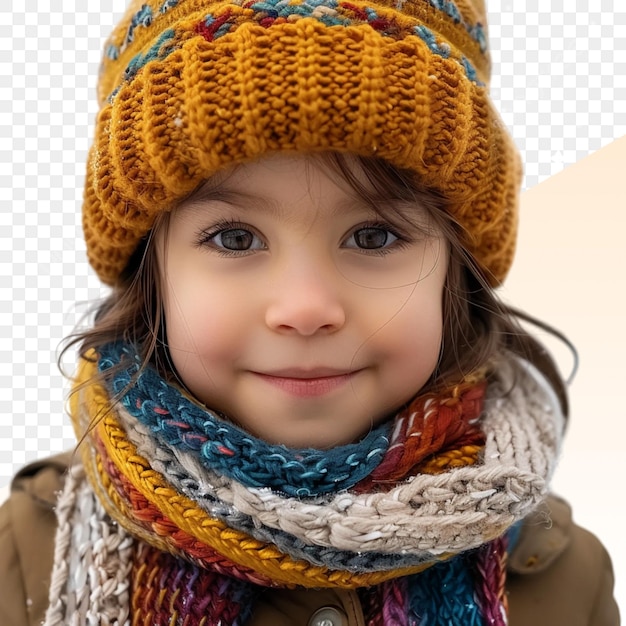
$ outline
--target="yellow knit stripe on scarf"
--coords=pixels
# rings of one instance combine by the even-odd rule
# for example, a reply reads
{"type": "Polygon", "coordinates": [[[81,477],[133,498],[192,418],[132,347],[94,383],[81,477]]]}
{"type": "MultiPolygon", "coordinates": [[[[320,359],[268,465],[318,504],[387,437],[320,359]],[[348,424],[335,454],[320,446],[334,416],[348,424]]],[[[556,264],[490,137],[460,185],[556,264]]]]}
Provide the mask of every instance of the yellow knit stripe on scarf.
{"type": "MultiPolygon", "coordinates": [[[[112,413],[106,392],[100,384],[92,382],[84,390],[84,399],[88,407],[99,407],[103,416],[95,427],[108,455],[118,469],[140,493],[180,529],[199,541],[211,547],[236,564],[253,570],[270,578],[278,584],[287,586],[356,588],[376,585],[399,576],[407,576],[424,570],[432,564],[379,572],[355,573],[314,565],[302,560],[295,560],[281,552],[274,545],[262,542],[211,517],[191,500],[171,487],[165,477],[151,468],[148,460],[138,454],[135,447],[127,438],[124,430],[112,413]]],[[[88,478],[99,495],[106,493],[108,497],[102,499],[102,503],[108,514],[130,532],[135,532],[134,527],[128,527],[128,511],[118,498],[112,497],[112,489],[103,486],[110,483],[102,464],[97,463],[97,474],[88,470],[88,478]]],[[[97,373],[97,365],[84,360],[79,371],[79,382],[91,380],[97,373]]],[[[80,437],[80,418],[75,393],[71,407],[72,419],[80,437]]],[[[157,536],[142,531],[138,536],[145,541],[163,550],[163,542],[154,543],[157,536]]],[[[89,461],[89,450],[83,452],[89,461]]]]}

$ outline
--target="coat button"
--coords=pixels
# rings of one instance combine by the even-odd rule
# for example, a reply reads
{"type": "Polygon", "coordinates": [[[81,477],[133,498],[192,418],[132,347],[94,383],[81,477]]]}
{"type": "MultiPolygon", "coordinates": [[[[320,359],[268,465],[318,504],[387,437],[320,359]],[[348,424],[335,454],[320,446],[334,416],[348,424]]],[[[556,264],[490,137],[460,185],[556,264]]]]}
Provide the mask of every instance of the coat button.
{"type": "Polygon", "coordinates": [[[313,614],[308,623],[308,626],[348,626],[348,622],[347,615],[341,610],[335,607],[329,607],[324,607],[318,610],[313,614]]]}

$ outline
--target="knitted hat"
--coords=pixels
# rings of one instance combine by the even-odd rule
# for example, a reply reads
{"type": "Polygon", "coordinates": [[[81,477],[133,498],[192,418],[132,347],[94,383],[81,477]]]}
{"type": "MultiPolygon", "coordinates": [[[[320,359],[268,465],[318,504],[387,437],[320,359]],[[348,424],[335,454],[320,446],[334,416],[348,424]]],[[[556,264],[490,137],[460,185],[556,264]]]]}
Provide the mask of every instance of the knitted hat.
{"type": "Polygon", "coordinates": [[[106,44],[98,89],[100,109],[89,159],[83,211],[83,222],[89,260],[103,282],[115,285],[140,241],[150,230],[158,213],[168,210],[218,169],[275,151],[337,151],[384,158],[397,167],[414,170],[426,186],[440,191],[449,202],[449,210],[466,231],[464,243],[494,285],[506,276],[514,252],[521,167],[517,153],[488,96],[490,66],[485,29],[485,9],[483,0],[166,0],[133,1],[106,44]]]}

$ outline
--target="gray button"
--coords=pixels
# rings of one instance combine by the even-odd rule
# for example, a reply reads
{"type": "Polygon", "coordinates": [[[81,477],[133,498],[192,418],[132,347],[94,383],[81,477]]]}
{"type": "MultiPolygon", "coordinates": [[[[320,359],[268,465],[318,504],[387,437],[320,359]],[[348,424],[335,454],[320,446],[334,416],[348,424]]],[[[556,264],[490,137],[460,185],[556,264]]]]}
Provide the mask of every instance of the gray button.
{"type": "Polygon", "coordinates": [[[324,607],[315,612],[310,619],[307,626],[348,626],[348,622],[346,614],[341,610],[335,607],[329,607],[324,607]]]}

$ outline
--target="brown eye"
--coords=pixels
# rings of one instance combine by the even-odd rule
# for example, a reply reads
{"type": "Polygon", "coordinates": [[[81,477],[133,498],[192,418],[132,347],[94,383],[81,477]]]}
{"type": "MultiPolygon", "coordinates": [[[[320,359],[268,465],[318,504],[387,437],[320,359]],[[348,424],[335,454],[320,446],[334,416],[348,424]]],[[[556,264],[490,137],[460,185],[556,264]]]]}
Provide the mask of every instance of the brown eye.
{"type": "Polygon", "coordinates": [[[398,238],[386,229],[378,227],[366,227],[356,230],[348,240],[351,244],[353,239],[354,244],[349,246],[369,250],[373,250],[386,247],[398,238]]]}
{"type": "Polygon", "coordinates": [[[198,247],[211,249],[224,256],[230,256],[245,255],[253,252],[268,249],[261,235],[257,233],[255,228],[247,224],[231,221],[223,221],[215,224],[212,228],[204,230],[198,233],[197,244],[198,247]]]}
{"type": "Polygon", "coordinates": [[[256,236],[248,230],[244,230],[243,228],[230,228],[226,230],[223,230],[212,237],[213,244],[219,248],[223,248],[240,252],[253,249],[256,236]]]}

